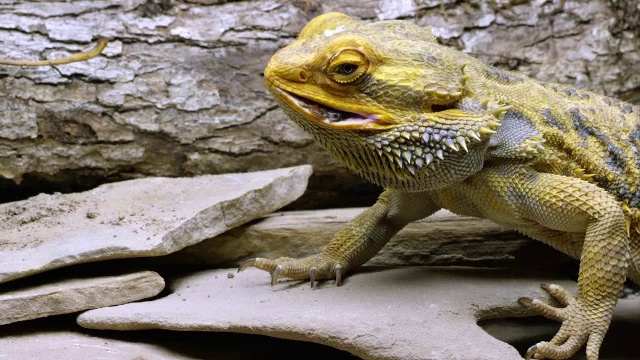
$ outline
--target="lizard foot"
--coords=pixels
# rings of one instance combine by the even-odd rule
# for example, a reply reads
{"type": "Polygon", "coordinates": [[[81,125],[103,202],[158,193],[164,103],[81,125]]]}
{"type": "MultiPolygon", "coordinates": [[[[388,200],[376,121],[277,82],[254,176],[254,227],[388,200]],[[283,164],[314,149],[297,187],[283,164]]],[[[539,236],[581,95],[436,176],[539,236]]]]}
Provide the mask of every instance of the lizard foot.
{"type": "Polygon", "coordinates": [[[336,282],[336,286],[340,286],[344,270],[342,265],[338,262],[322,254],[317,254],[300,259],[284,257],[273,260],[261,258],[250,259],[241,264],[237,271],[240,272],[250,267],[254,267],[272,273],[271,284],[273,287],[280,277],[303,280],[308,278],[313,289],[317,280],[322,280],[335,278],[336,282]]]}
{"type": "Polygon", "coordinates": [[[543,284],[540,286],[556,299],[564,307],[560,308],[554,307],[537,299],[525,298],[518,299],[519,303],[532,309],[548,318],[562,322],[560,330],[549,342],[540,342],[528,349],[524,359],[552,359],[557,360],[569,358],[587,343],[587,360],[597,360],[599,350],[611,320],[611,311],[604,308],[590,311],[581,303],[580,299],[558,285],[552,284],[543,284]]]}

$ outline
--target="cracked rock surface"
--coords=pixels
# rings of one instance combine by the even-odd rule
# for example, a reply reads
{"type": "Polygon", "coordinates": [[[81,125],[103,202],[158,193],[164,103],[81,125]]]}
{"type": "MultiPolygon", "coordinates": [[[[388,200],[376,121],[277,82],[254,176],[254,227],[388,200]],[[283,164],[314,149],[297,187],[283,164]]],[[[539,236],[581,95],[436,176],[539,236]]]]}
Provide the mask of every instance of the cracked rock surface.
{"type": "Polygon", "coordinates": [[[252,173],[204,176],[189,178],[147,178],[103,185],[88,192],[71,194],[42,194],[27,200],[0,205],[0,283],[41,272],[74,264],[113,259],[165,255],[219,234],[253,219],[274,211],[298,198],[304,191],[312,171],[310,165],[252,173]]]}
{"type": "Polygon", "coordinates": [[[78,324],[89,329],[122,330],[162,329],[185,331],[221,331],[268,335],[283,338],[316,342],[347,351],[366,359],[432,359],[467,360],[522,359],[517,351],[509,345],[494,338],[476,324],[478,320],[507,316],[525,316],[528,312],[515,301],[520,296],[546,298],[539,286],[540,282],[554,282],[575,291],[575,283],[541,276],[528,276],[489,269],[408,267],[392,269],[362,271],[347,278],[343,286],[335,287],[332,282],[323,283],[318,290],[311,290],[308,283],[295,281],[281,282],[274,287],[270,287],[268,274],[254,269],[232,276],[236,269],[203,271],[167,280],[172,294],[156,300],[87,311],[78,317],[78,324]]]}
{"type": "MultiPolygon", "coordinates": [[[[431,26],[441,41],[501,67],[521,71],[542,80],[566,83],[635,102],[640,101],[640,67],[639,8],[636,0],[471,1],[437,0],[416,1],[366,0],[343,0],[324,2],[318,0],[184,1],[144,0],[103,1],[5,1],[0,4],[0,57],[26,59],[53,58],[91,47],[98,36],[112,39],[104,54],[87,62],[37,68],[0,66],[0,178],[22,180],[24,188],[39,182],[66,184],[88,177],[99,183],[105,175],[117,180],[133,176],[170,176],[249,171],[311,163],[319,180],[312,182],[312,189],[327,197],[337,193],[345,201],[345,196],[358,197],[363,183],[341,167],[288,120],[265,89],[260,74],[272,54],[279,48],[293,41],[304,24],[313,17],[328,11],[341,11],[368,21],[400,18],[431,26]]],[[[2,187],[19,188],[7,181],[2,187]]]]}

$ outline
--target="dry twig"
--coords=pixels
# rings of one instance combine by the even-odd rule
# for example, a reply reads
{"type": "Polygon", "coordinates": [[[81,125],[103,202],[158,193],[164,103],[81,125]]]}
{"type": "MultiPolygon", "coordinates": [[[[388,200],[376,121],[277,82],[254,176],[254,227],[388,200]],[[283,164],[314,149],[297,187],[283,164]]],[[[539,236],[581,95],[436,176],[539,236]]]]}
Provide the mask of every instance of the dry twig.
{"type": "Polygon", "coordinates": [[[95,57],[102,53],[108,43],[108,40],[104,38],[99,38],[96,47],[88,51],[76,53],[59,59],[45,60],[24,60],[0,59],[0,65],[29,66],[51,66],[65,64],[74,62],[85,61],[95,57]]]}

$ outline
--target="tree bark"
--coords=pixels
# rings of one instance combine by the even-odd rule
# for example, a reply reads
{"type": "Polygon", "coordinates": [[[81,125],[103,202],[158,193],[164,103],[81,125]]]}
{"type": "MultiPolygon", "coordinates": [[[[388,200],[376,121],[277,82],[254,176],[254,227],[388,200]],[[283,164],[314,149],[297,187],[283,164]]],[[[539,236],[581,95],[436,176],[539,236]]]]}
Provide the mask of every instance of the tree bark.
{"type": "Polygon", "coordinates": [[[527,1],[381,0],[324,2],[319,0],[266,1],[185,0],[9,1],[0,2],[0,58],[33,59],[54,58],[90,48],[99,36],[113,39],[101,56],[86,62],[39,68],[0,66],[0,178],[4,201],[44,190],[74,190],[117,179],[152,175],[175,176],[249,171],[311,163],[317,171],[304,207],[364,205],[372,198],[358,195],[372,189],[330,159],[329,155],[287,119],[264,88],[261,72],[274,51],[292,41],[307,21],[323,12],[340,11],[366,20],[403,19],[430,26],[442,42],[472,54],[489,63],[519,71],[542,80],[566,83],[640,103],[640,59],[639,6],[635,0],[603,1],[527,1]]]}

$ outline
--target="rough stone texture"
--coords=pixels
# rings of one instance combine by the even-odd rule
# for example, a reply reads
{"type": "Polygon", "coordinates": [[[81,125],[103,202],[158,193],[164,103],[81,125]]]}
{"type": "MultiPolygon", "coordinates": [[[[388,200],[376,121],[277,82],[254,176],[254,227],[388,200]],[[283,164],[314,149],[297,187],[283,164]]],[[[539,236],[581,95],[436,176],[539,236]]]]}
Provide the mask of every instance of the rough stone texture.
{"type": "Polygon", "coordinates": [[[406,267],[395,269],[362,271],[347,278],[343,286],[335,287],[332,282],[323,283],[319,290],[311,290],[306,282],[291,281],[270,288],[268,274],[254,269],[231,277],[235,269],[205,271],[180,277],[167,282],[172,294],[157,300],[87,311],[78,317],[78,323],[86,328],[120,330],[165,329],[184,331],[225,331],[267,335],[283,338],[316,342],[347,351],[366,359],[446,359],[451,360],[522,359],[514,348],[492,337],[476,324],[478,320],[509,316],[525,316],[527,310],[515,301],[520,295],[546,298],[539,286],[539,282],[554,282],[575,291],[574,282],[541,276],[526,276],[498,270],[459,268],[406,267]]]}
{"type": "MultiPolygon", "coordinates": [[[[460,217],[443,210],[426,219],[412,223],[402,230],[371,260],[366,264],[381,266],[416,265],[508,265],[515,260],[517,252],[529,244],[530,240],[516,232],[507,230],[488,220],[469,217],[460,217]]],[[[263,218],[239,227],[170,255],[168,260],[193,264],[206,264],[212,266],[234,266],[251,257],[277,258],[286,256],[298,258],[320,252],[337,231],[348,221],[364,210],[360,208],[307,211],[294,211],[269,214],[263,218]]]]}
{"type": "Polygon", "coordinates": [[[64,195],[59,194],[49,195],[43,194],[24,201],[0,205],[0,282],[68,265],[108,259],[165,255],[219,234],[253,219],[274,211],[296,199],[304,192],[311,172],[310,165],[291,168],[243,174],[232,174],[173,179],[167,178],[148,178],[103,185],[88,192],[64,195]]]}
{"type": "Polygon", "coordinates": [[[22,284],[18,288],[0,292],[0,325],[55,315],[71,313],[79,311],[123,304],[152,297],[160,293],[164,287],[164,280],[157,273],[149,271],[116,276],[83,277],[51,281],[43,284],[22,284]]]}
{"type": "Polygon", "coordinates": [[[121,360],[125,359],[138,360],[178,360],[195,359],[190,357],[164,349],[161,345],[155,344],[136,343],[128,341],[108,339],[67,331],[60,330],[53,332],[39,332],[17,335],[9,334],[5,337],[0,338],[0,358],[13,359],[83,360],[88,358],[106,360],[121,360]]]}
{"type": "Polygon", "coordinates": [[[318,344],[254,335],[225,333],[182,332],[156,330],[135,332],[111,332],[83,329],[76,324],[76,315],[65,315],[12,324],[0,327],[0,359],[19,360],[43,359],[50,360],[84,360],[89,359],[112,360],[175,360],[230,359],[237,360],[270,359],[295,360],[307,357],[311,354],[319,358],[337,360],[358,360],[349,353],[318,344]]]}
{"type": "MultiPolygon", "coordinates": [[[[0,67],[0,178],[24,180],[22,188],[2,181],[2,188],[35,190],[45,182],[63,188],[62,183],[100,182],[105,175],[116,179],[139,175],[173,176],[210,173],[242,172],[311,162],[320,181],[311,182],[324,198],[340,192],[333,205],[351,203],[360,195],[363,183],[335,164],[326,153],[286,119],[266,91],[260,74],[272,53],[293,40],[306,21],[323,12],[339,11],[368,20],[401,18],[431,26],[444,43],[473,54],[490,63],[521,71],[543,80],[567,83],[636,102],[640,102],[640,66],[639,9],[637,0],[544,0],[522,1],[360,0],[226,1],[194,0],[44,1],[30,2],[10,0],[0,3],[0,56],[8,58],[52,58],[90,47],[93,40],[102,35],[113,39],[103,55],[90,61],[47,68],[0,67]]],[[[3,197],[17,196],[15,191],[8,191],[3,197]]]]}

